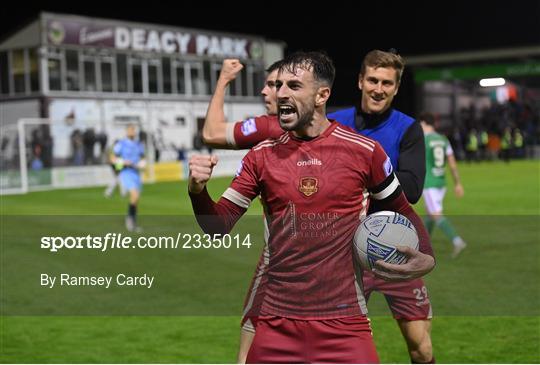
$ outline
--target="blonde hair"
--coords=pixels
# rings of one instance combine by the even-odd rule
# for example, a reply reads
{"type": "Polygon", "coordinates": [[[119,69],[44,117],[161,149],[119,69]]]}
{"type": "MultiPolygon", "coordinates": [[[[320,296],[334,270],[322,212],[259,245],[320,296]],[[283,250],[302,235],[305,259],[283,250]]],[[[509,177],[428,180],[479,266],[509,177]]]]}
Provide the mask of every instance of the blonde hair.
{"type": "Polygon", "coordinates": [[[383,67],[385,68],[390,67],[395,69],[396,71],[397,84],[400,84],[402,75],[405,65],[405,64],[402,58],[399,54],[392,52],[387,52],[379,50],[371,50],[365,57],[363,61],[360,73],[360,76],[364,75],[367,67],[371,67],[376,68],[383,67]]]}

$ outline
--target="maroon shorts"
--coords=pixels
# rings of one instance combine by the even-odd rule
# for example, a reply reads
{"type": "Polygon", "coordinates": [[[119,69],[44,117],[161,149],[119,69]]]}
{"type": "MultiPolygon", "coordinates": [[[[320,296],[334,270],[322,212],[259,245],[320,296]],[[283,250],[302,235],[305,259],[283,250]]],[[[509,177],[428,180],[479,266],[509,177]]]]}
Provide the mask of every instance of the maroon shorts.
{"type": "Polygon", "coordinates": [[[255,324],[256,330],[255,336],[247,357],[246,363],[375,363],[379,362],[372,336],[369,320],[364,316],[359,316],[327,320],[300,320],[271,316],[259,316],[255,324]]]}
{"type": "Polygon", "coordinates": [[[373,291],[377,291],[383,293],[395,319],[414,320],[423,320],[432,318],[432,310],[427,289],[422,279],[418,279],[402,282],[390,282],[377,278],[369,271],[363,270],[363,277],[364,294],[367,302],[370,296],[373,291]]]}

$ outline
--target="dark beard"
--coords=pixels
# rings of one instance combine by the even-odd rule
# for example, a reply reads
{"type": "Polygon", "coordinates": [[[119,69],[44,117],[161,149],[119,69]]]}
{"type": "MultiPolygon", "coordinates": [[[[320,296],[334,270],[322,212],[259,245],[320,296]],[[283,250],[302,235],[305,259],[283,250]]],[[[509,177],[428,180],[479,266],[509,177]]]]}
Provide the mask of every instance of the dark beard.
{"type": "Polygon", "coordinates": [[[284,125],[280,123],[281,128],[286,131],[290,131],[302,129],[307,126],[312,122],[314,114],[314,109],[313,105],[310,109],[309,107],[306,112],[299,116],[299,118],[295,124],[289,125],[284,125]]]}

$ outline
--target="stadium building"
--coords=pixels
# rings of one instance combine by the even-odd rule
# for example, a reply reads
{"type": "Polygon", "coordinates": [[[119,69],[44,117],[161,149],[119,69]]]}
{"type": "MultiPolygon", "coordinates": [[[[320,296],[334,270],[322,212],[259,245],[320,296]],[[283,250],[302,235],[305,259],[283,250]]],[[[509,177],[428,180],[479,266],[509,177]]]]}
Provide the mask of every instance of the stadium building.
{"type": "Polygon", "coordinates": [[[427,111],[436,114],[442,129],[450,138],[459,158],[464,156],[468,136],[472,131],[489,133],[491,145],[495,153],[505,130],[520,131],[523,139],[522,151],[516,148],[515,157],[529,157],[540,158],[540,46],[530,46],[504,49],[483,50],[442,54],[430,54],[404,57],[413,74],[415,83],[415,108],[416,112],[427,111]]]}
{"type": "MultiPolygon", "coordinates": [[[[209,101],[224,58],[239,58],[245,66],[241,76],[231,85],[226,103],[226,113],[229,120],[238,120],[265,113],[260,94],[265,76],[265,67],[283,57],[284,43],[255,36],[59,14],[42,13],[39,18],[0,42],[0,113],[2,132],[1,191],[51,187],[86,186],[106,183],[112,173],[107,166],[107,150],[116,139],[123,137],[126,124],[131,123],[138,125],[149,152],[152,167],[147,178],[151,180],[179,178],[179,163],[173,163],[182,152],[201,148],[200,134],[209,101]]],[[[226,153],[220,168],[230,173],[241,155],[234,151],[226,153]]]]}

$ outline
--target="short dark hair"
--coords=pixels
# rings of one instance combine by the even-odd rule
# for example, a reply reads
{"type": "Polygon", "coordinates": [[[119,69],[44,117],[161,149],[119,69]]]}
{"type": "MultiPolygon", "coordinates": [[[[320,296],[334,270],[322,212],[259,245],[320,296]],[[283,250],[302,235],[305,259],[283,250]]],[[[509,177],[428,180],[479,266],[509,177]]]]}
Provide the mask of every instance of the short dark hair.
{"type": "Polygon", "coordinates": [[[283,61],[284,60],[278,60],[270,65],[266,70],[267,73],[270,73],[274,71],[279,69],[280,68],[283,61]]]}
{"type": "Polygon", "coordinates": [[[422,121],[431,126],[434,126],[435,124],[435,116],[431,113],[427,112],[423,112],[418,115],[418,121],[422,122],[422,121]]]}
{"type": "Polygon", "coordinates": [[[332,87],[335,77],[335,68],[332,60],[325,52],[319,51],[311,51],[307,52],[303,51],[298,51],[289,55],[282,60],[279,68],[279,72],[286,71],[293,73],[299,68],[311,70],[316,81],[325,83],[327,86],[332,87]]]}
{"type": "Polygon", "coordinates": [[[364,58],[361,68],[360,75],[365,75],[366,69],[368,67],[378,68],[381,67],[387,68],[388,67],[394,68],[396,71],[397,80],[397,84],[400,84],[403,71],[405,66],[405,62],[395,49],[391,49],[389,52],[378,50],[373,50],[368,53],[364,58]]]}

